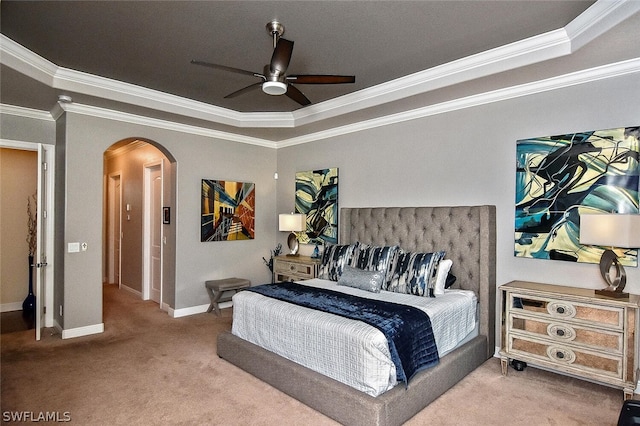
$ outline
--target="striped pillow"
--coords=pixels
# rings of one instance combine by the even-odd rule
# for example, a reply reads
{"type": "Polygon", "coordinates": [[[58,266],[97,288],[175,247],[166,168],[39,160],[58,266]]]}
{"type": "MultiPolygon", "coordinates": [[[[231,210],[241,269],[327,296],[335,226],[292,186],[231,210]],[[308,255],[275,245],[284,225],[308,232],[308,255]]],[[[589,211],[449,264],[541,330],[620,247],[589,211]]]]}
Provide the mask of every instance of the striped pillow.
{"type": "Polygon", "coordinates": [[[384,273],[383,282],[383,287],[386,288],[391,280],[396,263],[397,255],[400,250],[399,246],[384,246],[386,247],[371,246],[360,243],[351,263],[351,266],[366,271],[378,271],[384,273]]]}
{"type": "Polygon", "coordinates": [[[318,278],[334,281],[338,281],[338,279],[342,273],[344,266],[350,264],[353,255],[356,249],[358,244],[357,243],[349,245],[329,245],[325,247],[322,257],[321,263],[319,267],[318,278]]]}

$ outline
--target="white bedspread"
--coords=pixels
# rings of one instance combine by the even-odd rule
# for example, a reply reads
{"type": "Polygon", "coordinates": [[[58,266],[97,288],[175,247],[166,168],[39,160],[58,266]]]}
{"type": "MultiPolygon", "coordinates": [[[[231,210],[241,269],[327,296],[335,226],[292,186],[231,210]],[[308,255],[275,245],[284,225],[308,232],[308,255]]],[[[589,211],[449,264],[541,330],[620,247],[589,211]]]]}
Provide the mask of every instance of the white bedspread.
{"type": "MultiPolygon", "coordinates": [[[[386,338],[379,330],[362,322],[272,299],[250,291],[244,291],[233,295],[233,317],[232,334],[373,396],[379,395],[397,384],[395,367],[391,359],[386,338]]],[[[299,283],[305,285],[331,289],[358,296],[414,306],[426,312],[430,317],[439,354],[441,358],[460,343],[469,339],[469,333],[477,332],[476,321],[476,310],[477,298],[473,292],[465,290],[446,290],[445,294],[434,298],[429,298],[390,292],[373,293],[349,287],[339,286],[333,281],[314,279],[299,283]]]]}

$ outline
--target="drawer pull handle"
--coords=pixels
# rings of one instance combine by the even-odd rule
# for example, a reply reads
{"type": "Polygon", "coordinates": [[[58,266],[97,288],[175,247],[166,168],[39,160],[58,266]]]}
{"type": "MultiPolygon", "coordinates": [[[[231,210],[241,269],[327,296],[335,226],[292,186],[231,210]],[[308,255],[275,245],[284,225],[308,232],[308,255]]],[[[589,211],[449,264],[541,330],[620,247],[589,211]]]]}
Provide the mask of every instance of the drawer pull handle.
{"type": "Polygon", "coordinates": [[[574,328],[566,325],[552,323],[547,326],[547,333],[550,337],[562,339],[564,341],[573,341],[576,337],[576,332],[574,328]]]}
{"type": "Polygon", "coordinates": [[[556,346],[554,347],[552,346],[547,348],[547,354],[550,359],[564,363],[568,364],[572,363],[576,360],[576,356],[574,352],[568,348],[564,348],[556,346]]]}
{"type": "Polygon", "coordinates": [[[547,305],[547,310],[550,315],[558,317],[567,318],[573,318],[576,314],[576,309],[573,305],[561,302],[552,302],[547,305]]]}

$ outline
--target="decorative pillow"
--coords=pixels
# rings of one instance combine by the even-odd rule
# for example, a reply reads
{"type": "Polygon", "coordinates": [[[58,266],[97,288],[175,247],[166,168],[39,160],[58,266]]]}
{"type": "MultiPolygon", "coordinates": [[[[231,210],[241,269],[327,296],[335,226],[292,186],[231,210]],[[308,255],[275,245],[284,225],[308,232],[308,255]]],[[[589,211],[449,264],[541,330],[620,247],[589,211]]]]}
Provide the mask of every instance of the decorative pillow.
{"type": "Polygon", "coordinates": [[[325,247],[322,257],[321,263],[319,267],[318,278],[325,279],[333,281],[337,281],[342,273],[344,266],[350,264],[353,254],[357,247],[357,242],[356,244],[346,245],[329,245],[325,247]]]}
{"type": "Polygon", "coordinates": [[[457,277],[450,273],[447,276],[445,284],[445,289],[447,289],[451,287],[455,282],[457,279],[457,277]]]}
{"type": "Polygon", "coordinates": [[[444,290],[446,287],[446,281],[450,270],[453,263],[453,261],[449,259],[442,259],[439,263],[437,270],[437,274],[435,286],[434,291],[434,295],[440,295],[444,294],[444,290]]]}
{"type": "Polygon", "coordinates": [[[336,285],[340,285],[352,287],[376,293],[379,293],[381,289],[384,277],[383,271],[367,271],[347,265],[345,265],[342,274],[338,280],[336,285]]]}
{"type": "Polygon", "coordinates": [[[358,248],[351,262],[351,266],[367,271],[379,271],[383,273],[383,283],[386,288],[391,280],[397,259],[397,255],[400,250],[398,246],[387,246],[383,247],[371,246],[364,244],[359,244],[358,248]]]}
{"type": "Polygon", "coordinates": [[[387,289],[389,291],[429,297],[435,285],[438,264],[445,255],[444,250],[432,253],[408,252],[399,252],[397,264],[390,283],[387,289]]]}

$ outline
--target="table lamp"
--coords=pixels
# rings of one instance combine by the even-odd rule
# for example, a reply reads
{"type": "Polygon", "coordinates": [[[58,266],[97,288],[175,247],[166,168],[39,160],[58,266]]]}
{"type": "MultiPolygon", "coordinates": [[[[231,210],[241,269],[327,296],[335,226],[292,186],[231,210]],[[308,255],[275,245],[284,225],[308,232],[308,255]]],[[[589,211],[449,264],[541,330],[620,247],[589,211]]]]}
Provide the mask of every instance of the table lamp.
{"type": "Polygon", "coordinates": [[[288,237],[287,241],[290,252],[287,256],[298,256],[299,242],[296,233],[306,230],[306,214],[301,214],[291,213],[289,214],[279,214],[279,231],[286,231],[291,232],[288,237]]]}
{"type": "Polygon", "coordinates": [[[600,272],[607,285],[605,289],[595,291],[596,294],[618,298],[628,297],[627,293],[622,292],[626,284],[626,272],[612,248],[640,248],[640,215],[636,214],[580,214],[580,243],[586,245],[597,245],[605,248],[600,261],[600,272]],[[611,269],[615,267],[615,275],[611,274],[611,269]]]}

